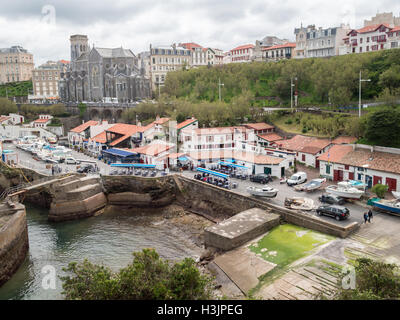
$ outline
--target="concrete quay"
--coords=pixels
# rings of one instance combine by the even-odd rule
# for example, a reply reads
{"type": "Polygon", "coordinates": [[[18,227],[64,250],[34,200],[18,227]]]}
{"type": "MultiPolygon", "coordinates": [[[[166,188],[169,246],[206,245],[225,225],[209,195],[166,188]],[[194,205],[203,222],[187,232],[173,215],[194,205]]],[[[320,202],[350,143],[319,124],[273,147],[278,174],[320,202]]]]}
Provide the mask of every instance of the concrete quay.
{"type": "Polygon", "coordinates": [[[278,225],[280,220],[280,216],[273,213],[269,213],[264,210],[257,208],[253,208],[239,213],[232,217],[214,226],[209,227],[205,229],[204,238],[205,236],[205,247],[209,246],[224,250],[231,250],[265,233],[269,230],[278,225]]]}

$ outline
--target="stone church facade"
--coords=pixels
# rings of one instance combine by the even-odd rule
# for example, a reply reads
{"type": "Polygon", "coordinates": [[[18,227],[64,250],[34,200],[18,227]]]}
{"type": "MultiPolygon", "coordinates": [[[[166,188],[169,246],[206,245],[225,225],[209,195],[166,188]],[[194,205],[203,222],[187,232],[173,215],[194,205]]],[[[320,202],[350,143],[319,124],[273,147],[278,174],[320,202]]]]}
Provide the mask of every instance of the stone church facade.
{"type": "Polygon", "coordinates": [[[87,35],[74,35],[70,37],[71,45],[71,61],[69,70],[62,73],[59,85],[60,97],[64,102],[79,102],[83,101],[94,102],[105,102],[117,99],[121,103],[127,103],[151,97],[150,81],[145,75],[140,73],[138,66],[138,59],[129,49],[117,48],[89,48],[87,35]]]}

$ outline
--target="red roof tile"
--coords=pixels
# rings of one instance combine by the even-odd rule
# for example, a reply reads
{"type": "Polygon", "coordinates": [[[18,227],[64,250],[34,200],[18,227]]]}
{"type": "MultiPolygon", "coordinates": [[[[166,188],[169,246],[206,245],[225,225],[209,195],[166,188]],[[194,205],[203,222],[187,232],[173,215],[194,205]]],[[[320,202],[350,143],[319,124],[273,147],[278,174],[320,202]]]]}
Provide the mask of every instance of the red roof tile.
{"type": "Polygon", "coordinates": [[[315,139],[312,141],[300,150],[299,151],[303,153],[315,154],[319,152],[328,146],[332,143],[330,139],[315,139]]]}
{"type": "Polygon", "coordinates": [[[229,51],[241,50],[244,49],[254,48],[255,46],[251,44],[249,44],[245,45],[239,46],[229,51]]]}
{"type": "Polygon", "coordinates": [[[173,147],[173,146],[158,143],[156,144],[152,144],[137,148],[131,149],[130,149],[127,151],[139,153],[140,154],[144,154],[150,156],[157,156],[157,155],[166,151],[167,151],[173,147]]]}
{"type": "Polygon", "coordinates": [[[70,130],[70,132],[80,133],[86,130],[88,127],[93,126],[98,124],[98,121],[90,120],[70,130]]]}
{"type": "Polygon", "coordinates": [[[38,119],[33,122],[37,123],[45,123],[51,121],[51,119],[38,119]]]}
{"type": "Polygon", "coordinates": [[[269,134],[258,135],[258,137],[264,140],[271,142],[281,140],[283,140],[283,138],[277,134],[275,133],[267,133],[269,134]]]}
{"type": "Polygon", "coordinates": [[[322,161],[337,162],[341,161],[341,160],[345,155],[353,150],[353,146],[343,145],[334,145],[326,152],[320,156],[319,155],[318,160],[322,161]]]}
{"type": "Polygon", "coordinates": [[[346,136],[340,136],[331,141],[334,144],[351,144],[355,143],[358,139],[356,137],[346,136]]]}
{"type": "Polygon", "coordinates": [[[356,31],[358,33],[366,33],[373,32],[380,28],[382,25],[386,27],[387,28],[391,29],[391,27],[387,24],[376,24],[374,25],[366,26],[360,29],[355,30],[351,30],[347,35],[348,35],[354,31],[356,31]]]}
{"type": "Polygon", "coordinates": [[[94,141],[99,143],[103,143],[103,144],[107,142],[106,139],[106,131],[104,131],[100,133],[92,138],[93,141],[94,139],[94,141]]]}
{"type": "Polygon", "coordinates": [[[7,120],[11,118],[12,117],[6,116],[0,116],[0,122],[6,121],[7,120]]]}
{"type": "Polygon", "coordinates": [[[276,128],[274,126],[261,122],[263,123],[254,123],[244,124],[244,126],[258,131],[259,130],[263,130],[272,129],[276,128]]]}
{"type": "Polygon", "coordinates": [[[178,130],[183,128],[190,124],[195,122],[199,120],[196,119],[188,119],[178,124],[177,127],[178,130]]]}
{"type": "Polygon", "coordinates": [[[285,44],[272,46],[270,47],[262,48],[262,51],[274,50],[276,49],[287,48],[291,47],[289,48],[294,48],[296,47],[296,43],[287,43],[285,44]]]}
{"type": "Polygon", "coordinates": [[[315,139],[317,139],[313,137],[309,137],[300,135],[297,135],[292,138],[286,140],[282,140],[276,143],[281,149],[283,149],[291,151],[299,151],[301,150],[315,139]]]}

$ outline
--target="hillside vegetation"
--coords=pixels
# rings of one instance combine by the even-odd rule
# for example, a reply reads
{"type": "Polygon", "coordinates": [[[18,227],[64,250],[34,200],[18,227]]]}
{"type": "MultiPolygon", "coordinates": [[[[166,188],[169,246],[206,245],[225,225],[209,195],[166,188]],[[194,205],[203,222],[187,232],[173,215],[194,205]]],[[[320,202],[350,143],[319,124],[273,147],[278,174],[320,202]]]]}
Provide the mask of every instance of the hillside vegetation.
{"type": "Polygon", "coordinates": [[[22,96],[26,96],[31,93],[33,88],[32,81],[23,81],[19,82],[14,82],[1,85],[0,86],[0,97],[6,97],[8,94],[8,97],[12,97],[16,96],[17,97],[22,96]]]}
{"type": "Polygon", "coordinates": [[[255,98],[253,104],[263,106],[272,106],[282,103],[286,105],[290,104],[290,78],[298,77],[299,106],[330,103],[334,106],[344,106],[353,101],[358,101],[359,73],[362,69],[364,79],[369,78],[371,82],[363,82],[363,99],[372,99],[376,98],[387,99],[391,96],[400,96],[400,49],[394,49],[377,52],[360,54],[353,54],[328,58],[313,58],[298,60],[286,60],[274,63],[257,62],[249,63],[229,64],[216,67],[205,67],[168,73],[162,92],[171,97],[180,98],[188,98],[191,102],[206,101],[218,101],[218,79],[225,85],[221,88],[223,101],[229,103],[235,98],[247,92],[255,98]]]}

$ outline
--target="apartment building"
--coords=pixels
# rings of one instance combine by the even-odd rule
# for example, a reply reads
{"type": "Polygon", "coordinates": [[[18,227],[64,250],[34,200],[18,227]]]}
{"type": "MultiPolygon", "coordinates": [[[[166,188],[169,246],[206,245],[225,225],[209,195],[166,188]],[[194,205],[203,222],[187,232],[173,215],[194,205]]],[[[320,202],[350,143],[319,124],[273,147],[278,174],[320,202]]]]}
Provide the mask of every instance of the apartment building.
{"type": "Polygon", "coordinates": [[[233,150],[240,143],[256,143],[256,136],[254,130],[246,128],[242,126],[238,126],[236,127],[227,127],[205,128],[199,128],[195,129],[191,128],[185,128],[180,133],[182,144],[180,151],[184,152],[207,150],[233,150]]]}
{"type": "Polygon", "coordinates": [[[388,38],[387,49],[400,48],[400,27],[394,27],[394,28],[390,30],[387,34],[388,34],[388,38]]]}
{"type": "Polygon", "coordinates": [[[5,83],[23,81],[32,80],[32,71],[34,68],[33,55],[21,46],[11,46],[13,47],[0,49],[0,83],[5,83]]]}
{"type": "Polygon", "coordinates": [[[298,59],[314,57],[327,57],[339,55],[340,49],[344,44],[344,39],[350,30],[349,25],[342,24],[338,27],[328,28],[325,29],[321,27],[317,29],[314,24],[306,27],[301,26],[301,27],[295,29],[296,41],[296,53],[294,57],[298,59]]]}
{"type": "Polygon", "coordinates": [[[67,69],[68,62],[64,60],[57,61],[59,62],[50,61],[34,69],[32,78],[33,86],[33,96],[28,97],[30,100],[34,100],[59,99],[59,89],[58,85],[60,78],[60,73],[67,69]]]}
{"type": "Polygon", "coordinates": [[[254,52],[255,46],[251,44],[249,44],[245,45],[239,46],[231,50],[230,49],[231,62],[234,63],[251,62],[254,56],[254,52]]]}
{"type": "Polygon", "coordinates": [[[296,37],[296,53],[294,58],[299,59],[306,58],[307,34],[308,33],[315,29],[315,25],[310,25],[304,28],[301,24],[301,27],[295,29],[294,33],[296,37]]]}
{"type": "Polygon", "coordinates": [[[281,39],[275,36],[267,36],[260,40],[256,40],[256,42],[254,50],[254,60],[257,61],[263,61],[263,49],[275,46],[284,44],[289,42],[289,40],[285,39],[281,39]]]}
{"type": "Polygon", "coordinates": [[[340,27],[328,28],[326,29],[320,28],[317,30],[311,30],[307,32],[306,47],[306,57],[327,57],[339,55],[339,49],[344,43],[344,39],[350,30],[350,26],[342,24],[340,27]]]}
{"type": "Polygon", "coordinates": [[[191,50],[185,48],[174,44],[170,46],[154,46],[150,45],[150,69],[152,90],[157,90],[164,85],[167,73],[170,71],[174,71],[182,69],[183,66],[189,67],[191,63],[191,50]]]}
{"type": "Polygon", "coordinates": [[[372,25],[361,28],[356,30],[354,29],[349,32],[345,38],[345,43],[347,50],[341,53],[360,53],[374,51],[383,50],[387,48],[388,34],[393,28],[386,24],[380,24],[378,25],[372,25]]]}
{"type": "Polygon", "coordinates": [[[207,52],[208,54],[208,48],[204,48],[196,43],[180,43],[179,46],[191,51],[190,67],[195,67],[204,66],[208,65],[208,58],[207,52]]]}
{"type": "Polygon", "coordinates": [[[296,43],[285,43],[287,44],[273,46],[271,47],[263,48],[262,51],[262,60],[265,61],[278,61],[284,59],[290,59],[294,57],[296,48],[296,43]]]}

